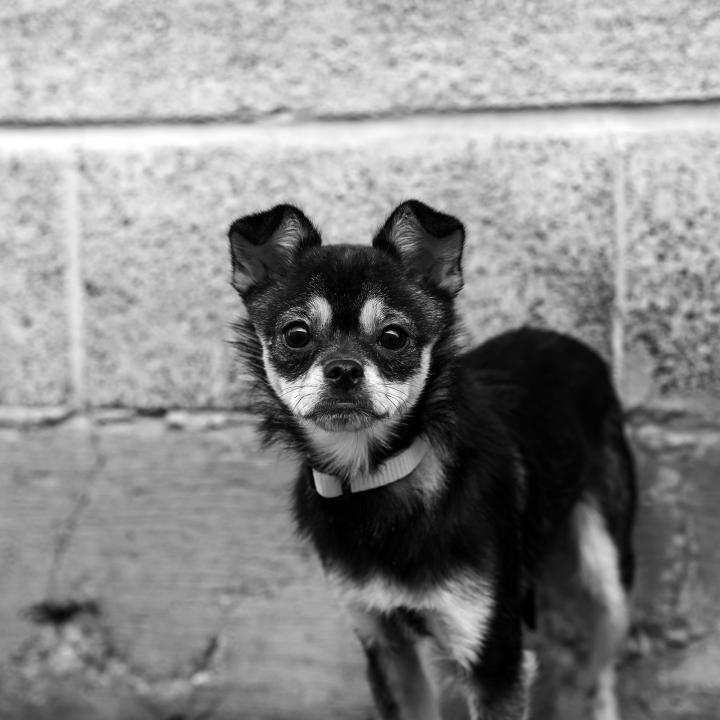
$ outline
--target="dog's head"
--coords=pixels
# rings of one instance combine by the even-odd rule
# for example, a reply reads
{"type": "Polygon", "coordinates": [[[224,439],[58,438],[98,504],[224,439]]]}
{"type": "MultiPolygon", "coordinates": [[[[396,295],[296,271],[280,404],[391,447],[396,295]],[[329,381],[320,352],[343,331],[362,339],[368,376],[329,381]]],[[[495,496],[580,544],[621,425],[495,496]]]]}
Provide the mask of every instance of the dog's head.
{"type": "Polygon", "coordinates": [[[406,201],[393,211],[369,247],[344,244],[322,247],[319,232],[299,209],[287,204],[235,220],[229,231],[232,263],[232,283],[246,305],[252,337],[243,340],[251,343],[256,360],[254,369],[277,403],[276,411],[293,425],[293,431],[311,442],[362,434],[383,443],[416,407],[426,387],[438,341],[449,336],[453,322],[453,299],[462,286],[461,258],[465,230],[456,218],[436,211],[418,201],[406,201]]]}

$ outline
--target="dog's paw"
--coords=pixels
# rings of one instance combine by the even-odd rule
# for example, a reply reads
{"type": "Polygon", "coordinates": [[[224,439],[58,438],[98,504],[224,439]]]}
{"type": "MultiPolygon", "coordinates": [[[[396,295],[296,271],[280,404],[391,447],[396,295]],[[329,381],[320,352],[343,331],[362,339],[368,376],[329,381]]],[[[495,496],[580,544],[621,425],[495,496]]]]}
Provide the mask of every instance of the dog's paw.
{"type": "Polygon", "coordinates": [[[590,702],[591,714],[592,720],[620,720],[617,699],[615,689],[615,677],[613,669],[607,669],[600,674],[590,702]]]}

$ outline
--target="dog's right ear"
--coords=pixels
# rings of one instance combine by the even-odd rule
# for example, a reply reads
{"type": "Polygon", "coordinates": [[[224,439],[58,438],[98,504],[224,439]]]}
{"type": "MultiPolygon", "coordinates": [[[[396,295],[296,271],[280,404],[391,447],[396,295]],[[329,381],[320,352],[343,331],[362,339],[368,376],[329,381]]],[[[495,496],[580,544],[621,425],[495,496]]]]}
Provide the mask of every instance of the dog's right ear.
{"type": "Polygon", "coordinates": [[[303,250],[309,247],[320,245],[321,241],[318,232],[302,211],[292,205],[280,204],[264,212],[243,216],[232,223],[228,233],[232,265],[232,278],[231,283],[240,295],[244,296],[250,289],[282,275],[296,256],[303,250]]]}

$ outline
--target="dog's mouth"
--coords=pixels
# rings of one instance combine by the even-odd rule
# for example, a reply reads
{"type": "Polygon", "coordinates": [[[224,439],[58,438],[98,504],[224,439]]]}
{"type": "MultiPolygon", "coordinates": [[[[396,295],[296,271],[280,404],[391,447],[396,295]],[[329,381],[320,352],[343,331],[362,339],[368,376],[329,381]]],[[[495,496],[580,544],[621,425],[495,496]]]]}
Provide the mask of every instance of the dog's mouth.
{"type": "Polygon", "coordinates": [[[367,428],[382,417],[368,406],[357,402],[331,400],[319,403],[306,417],[324,430],[335,431],[361,430],[367,428]]]}

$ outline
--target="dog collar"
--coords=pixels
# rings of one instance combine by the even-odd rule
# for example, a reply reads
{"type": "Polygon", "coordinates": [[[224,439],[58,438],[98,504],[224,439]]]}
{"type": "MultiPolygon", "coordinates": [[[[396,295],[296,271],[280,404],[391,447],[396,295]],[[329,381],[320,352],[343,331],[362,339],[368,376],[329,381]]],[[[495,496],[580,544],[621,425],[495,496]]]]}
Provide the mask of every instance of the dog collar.
{"type": "MultiPolygon", "coordinates": [[[[389,458],[371,474],[351,479],[349,485],[349,492],[353,494],[373,489],[390,484],[407,476],[416,469],[424,457],[428,448],[426,440],[419,436],[410,446],[398,454],[389,458]]],[[[313,469],[312,471],[316,492],[326,498],[338,497],[344,494],[342,481],[337,476],[323,473],[313,469]]]]}

